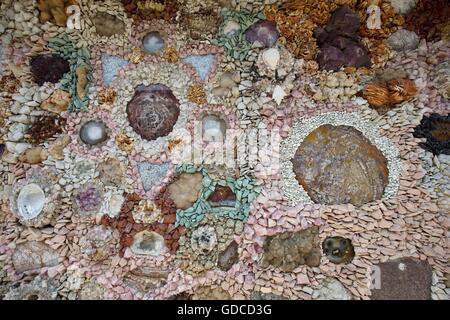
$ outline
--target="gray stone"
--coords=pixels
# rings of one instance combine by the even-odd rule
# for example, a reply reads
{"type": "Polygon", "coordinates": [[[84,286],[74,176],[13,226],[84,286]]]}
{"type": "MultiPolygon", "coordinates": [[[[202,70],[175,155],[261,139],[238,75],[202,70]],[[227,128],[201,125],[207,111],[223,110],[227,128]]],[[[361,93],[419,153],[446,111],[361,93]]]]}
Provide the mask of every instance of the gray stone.
{"type": "Polygon", "coordinates": [[[313,299],[320,300],[352,300],[352,296],[348,290],[347,290],[343,284],[336,279],[332,278],[328,278],[323,281],[319,288],[313,292],[313,299]]]}
{"type": "Polygon", "coordinates": [[[19,273],[37,270],[46,267],[52,267],[58,265],[59,256],[57,252],[43,242],[32,241],[21,244],[17,245],[17,246],[12,256],[12,261],[16,272],[19,273]]]}
{"type": "Polygon", "coordinates": [[[415,32],[406,30],[404,28],[393,33],[387,40],[388,45],[395,51],[408,51],[416,49],[418,47],[420,40],[419,36],[415,32]]]}

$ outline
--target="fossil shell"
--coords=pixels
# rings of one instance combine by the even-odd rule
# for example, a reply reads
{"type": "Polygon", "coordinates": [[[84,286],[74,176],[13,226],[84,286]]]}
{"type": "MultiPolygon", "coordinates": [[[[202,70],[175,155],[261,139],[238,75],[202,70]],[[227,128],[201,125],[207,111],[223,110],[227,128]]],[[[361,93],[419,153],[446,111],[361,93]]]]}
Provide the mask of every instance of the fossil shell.
{"type": "Polygon", "coordinates": [[[17,201],[17,205],[19,213],[24,219],[29,220],[37,217],[42,211],[45,205],[46,200],[44,192],[39,185],[34,183],[26,185],[22,188],[18,196],[17,201]]]}
{"type": "Polygon", "coordinates": [[[279,62],[280,58],[280,54],[278,49],[274,48],[269,48],[263,52],[262,57],[264,62],[270,69],[275,70],[279,62]]]}

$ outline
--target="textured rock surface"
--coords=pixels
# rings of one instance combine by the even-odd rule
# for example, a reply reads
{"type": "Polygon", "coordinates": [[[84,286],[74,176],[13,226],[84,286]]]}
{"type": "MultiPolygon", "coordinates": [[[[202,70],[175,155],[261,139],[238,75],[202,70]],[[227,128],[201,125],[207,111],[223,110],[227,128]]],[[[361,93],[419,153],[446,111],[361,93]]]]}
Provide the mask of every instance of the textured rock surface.
{"type": "Polygon", "coordinates": [[[388,182],[388,176],[387,161],[381,152],[374,146],[358,131],[352,127],[346,126],[339,126],[323,125],[309,134],[299,147],[292,161],[296,178],[314,202],[324,204],[342,204],[351,203],[358,206],[371,201],[381,198],[385,187],[388,182]]]}
{"type": "Polygon", "coordinates": [[[436,155],[443,154],[450,155],[450,115],[444,116],[437,114],[432,114],[428,117],[424,117],[419,125],[415,129],[414,136],[420,138],[426,138],[425,142],[420,144],[422,147],[436,155]]]}
{"type": "Polygon", "coordinates": [[[145,162],[138,163],[138,168],[143,187],[145,191],[148,191],[164,177],[169,169],[169,163],[158,164],[154,164],[145,162]]]}
{"type": "Polygon", "coordinates": [[[332,278],[328,278],[322,282],[319,288],[313,292],[313,299],[322,300],[352,300],[352,296],[350,292],[345,288],[343,284],[336,279],[332,278]]]}
{"type": "Polygon", "coordinates": [[[85,143],[92,146],[100,144],[104,142],[108,139],[108,134],[106,125],[102,121],[92,120],[82,125],[80,129],[80,139],[85,143]]]}
{"type": "Polygon", "coordinates": [[[390,0],[391,5],[398,14],[405,15],[411,11],[415,6],[417,2],[417,0],[390,0]]]}
{"type": "Polygon", "coordinates": [[[203,137],[203,141],[208,142],[218,142],[223,143],[225,142],[226,124],[224,120],[215,115],[208,115],[203,118],[202,121],[203,137]]]}
{"type": "Polygon", "coordinates": [[[149,53],[156,53],[160,51],[164,48],[165,44],[165,42],[161,35],[158,31],[151,31],[144,36],[143,41],[143,46],[145,51],[149,53]]]}
{"type": "Polygon", "coordinates": [[[197,200],[202,187],[202,173],[196,173],[192,174],[188,173],[182,173],[177,180],[168,186],[168,191],[171,198],[174,202],[177,209],[186,209],[192,206],[197,200]]]}
{"type": "Polygon", "coordinates": [[[92,20],[96,29],[96,33],[101,36],[111,37],[110,36],[123,34],[125,31],[125,23],[120,19],[115,16],[105,12],[98,12],[92,20]]]}
{"type": "Polygon", "coordinates": [[[56,55],[39,55],[32,58],[30,62],[31,70],[34,80],[37,84],[41,86],[46,82],[55,83],[59,81],[63,76],[66,73],[70,70],[69,63],[64,59],[56,55]]]}
{"type": "Polygon", "coordinates": [[[406,30],[405,29],[401,29],[392,34],[388,39],[387,42],[391,48],[397,51],[407,51],[416,49],[418,47],[420,40],[419,36],[415,32],[406,30]]]}
{"type": "Polygon", "coordinates": [[[97,169],[99,173],[99,177],[102,182],[106,185],[114,185],[119,186],[123,180],[124,170],[123,166],[119,160],[115,158],[110,158],[105,161],[100,163],[97,169]]]}
{"type": "Polygon", "coordinates": [[[208,197],[208,201],[212,207],[234,207],[236,203],[236,196],[231,189],[232,188],[226,187],[220,187],[220,186],[216,188],[216,190],[208,197]]]}
{"type": "Polygon", "coordinates": [[[138,268],[131,271],[125,275],[125,281],[131,286],[139,290],[145,294],[151,289],[159,288],[167,283],[167,278],[169,274],[169,271],[161,268],[144,266],[138,268]]]}
{"type": "Polygon", "coordinates": [[[277,267],[286,272],[290,272],[301,265],[306,265],[312,267],[317,267],[320,263],[320,255],[321,257],[318,235],[318,227],[312,227],[310,228],[296,232],[287,232],[267,238],[264,244],[263,266],[267,267],[270,265],[277,267]]]}
{"type": "Polygon", "coordinates": [[[26,271],[30,271],[39,269],[45,267],[52,267],[57,265],[59,256],[58,256],[57,252],[43,242],[32,241],[17,245],[12,257],[13,264],[16,272],[21,273],[26,271]]]}
{"type": "Polygon", "coordinates": [[[225,250],[220,253],[219,252],[218,262],[218,266],[221,270],[228,271],[234,264],[238,262],[239,258],[238,249],[238,244],[234,241],[232,241],[225,250]]]}
{"type": "Polygon", "coordinates": [[[170,89],[163,85],[155,85],[145,86],[141,85],[136,88],[135,94],[132,99],[128,104],[127,109],[127,114],[130,125],[142,138],[150,141],[160,137],[167,136],[171,131],[177,120],[180,113],[179,105],[178,101],[170,89]]]}
{"type": "Polygon", "coordinates": [[[385,262],[378,265],[380,269],[380,288],[372,289],[371,299],[376,300],[429,300],[431,297],[431,290],[432,270],[428,263],[426,262],[411,258],[403,258],[397,260],[385,262]]]}

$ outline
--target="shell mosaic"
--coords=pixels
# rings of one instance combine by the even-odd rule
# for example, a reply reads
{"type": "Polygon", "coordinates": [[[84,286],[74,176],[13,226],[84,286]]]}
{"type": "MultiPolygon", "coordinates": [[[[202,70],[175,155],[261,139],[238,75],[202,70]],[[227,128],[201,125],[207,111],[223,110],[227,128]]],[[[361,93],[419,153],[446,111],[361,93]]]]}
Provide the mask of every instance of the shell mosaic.
{"type": "Polygon", "coordinates": [[[450,199],[449,157],[450,75],[449,10],[445,0],[430,1],[274,0],[217,1],[183,0],[146,1],[124,0],[18,1],[2,0],[0,8],[0,300],[70,300],[87,299],[128,300],[183,299],[316,300],[421,299],[450,300],[448,235],[450,199]],[[64,12],[70,2],[74,14],[64,12]]]}

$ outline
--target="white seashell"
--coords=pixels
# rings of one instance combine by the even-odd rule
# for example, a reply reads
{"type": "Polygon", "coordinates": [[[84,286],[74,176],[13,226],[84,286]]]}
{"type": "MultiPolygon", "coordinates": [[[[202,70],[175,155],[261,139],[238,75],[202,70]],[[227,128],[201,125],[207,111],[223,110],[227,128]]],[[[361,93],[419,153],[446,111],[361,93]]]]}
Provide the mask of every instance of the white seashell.
{"type": "Polygon", "coordinates": [[[20,215],[26,220],[30,220],[38,216],[42,211],[44,207],[46,200],[45,195],[43,191],[39,185],[33,183],[27,185],[22,188],[18,196],[17,201],[17,207],[20,215]]]}
{"type": "Polygon", "coordinates": [[[276,86],[275,86],[272,97],[272,99],[276,101],[277,105],[280,105],[282,100],[283,100],[286,95],[286,93],[282,87],[278,85],[276,86]]]}
{"type": "Polygon", "coordinates": [[[280,58],[280,54],[278,49],[274,48],[270,48],[266,50],[265,50],[262,55],[262,58],[264,62],[270,69],[275,70],[279,62],[280,58]]]}

